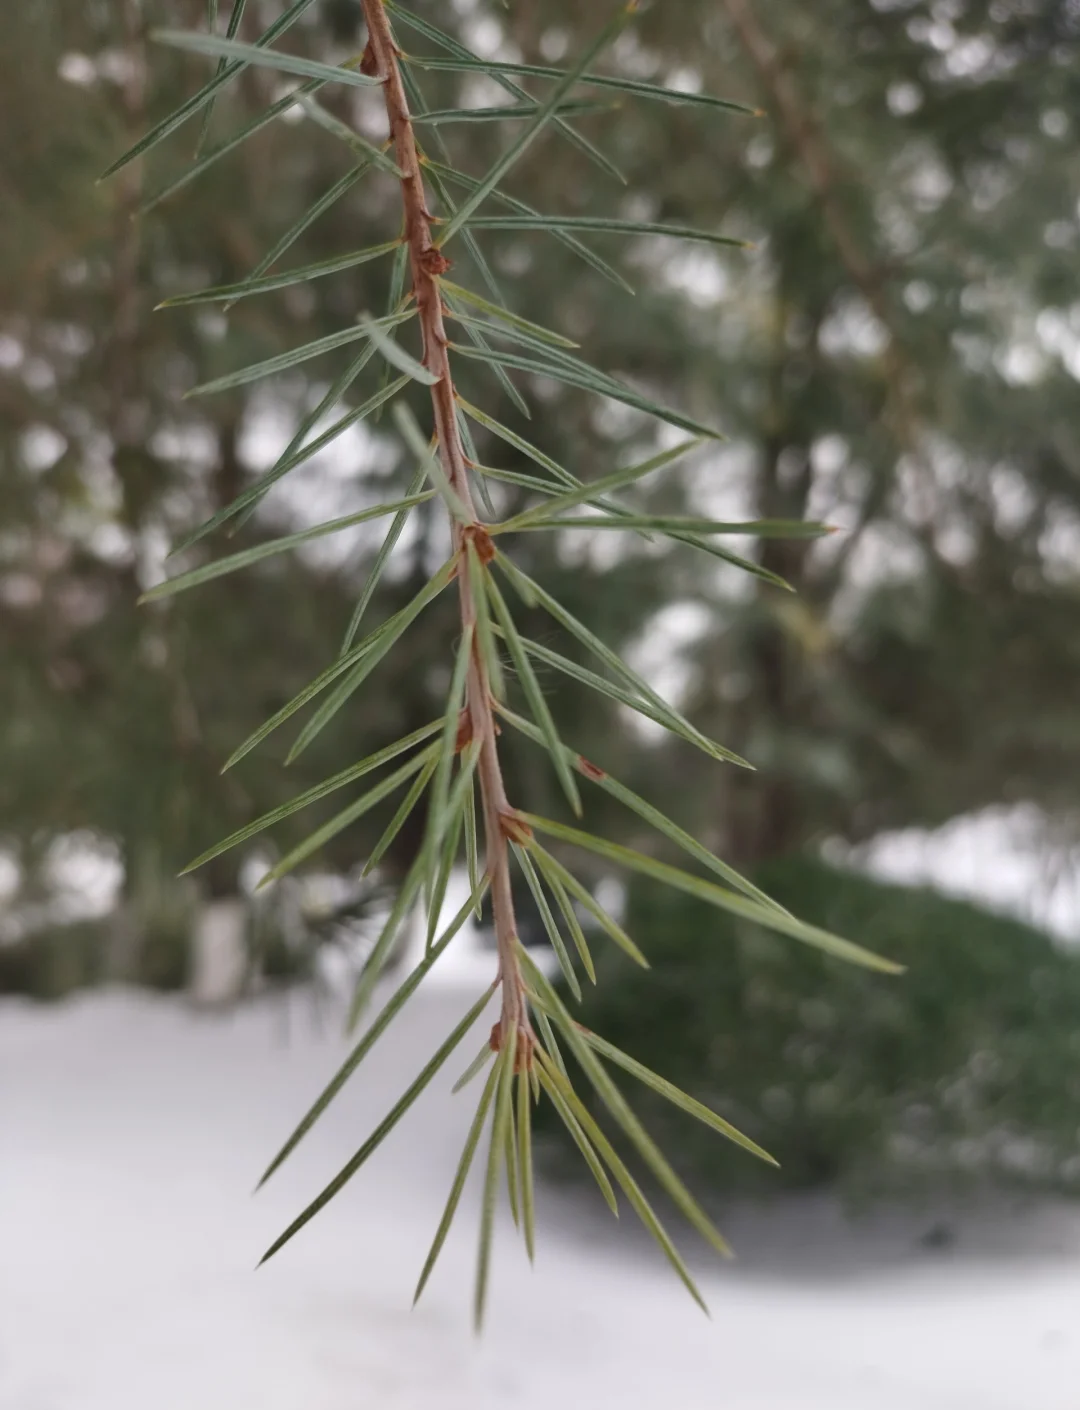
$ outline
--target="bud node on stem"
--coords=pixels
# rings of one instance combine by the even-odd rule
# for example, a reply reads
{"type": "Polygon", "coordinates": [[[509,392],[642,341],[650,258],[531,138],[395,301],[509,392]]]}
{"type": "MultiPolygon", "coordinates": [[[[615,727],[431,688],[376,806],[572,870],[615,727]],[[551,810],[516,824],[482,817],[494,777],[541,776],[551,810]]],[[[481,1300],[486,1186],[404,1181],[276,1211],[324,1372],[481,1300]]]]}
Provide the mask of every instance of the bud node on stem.
{"type": "Polygon", "coordinates": [[[422,252],[419,258],[422,267],[427,274],[433,277],[437,277],[448,272],[453,266],[452,261],[445,256],[437,247],[431,246],[422,252]]]}
{"type": "Polygon", "coordinates": [[[504,811],[499,814],[499,824],[504,837],[511,842],[521,845],[526,845],[533,840],[534,835],[531,827],[517,811],[512,809],[504,811]]]}
{"type": "MultiPolygon", "coordinates": [[[[535,1038],[527,1028],[518,1028],[514,1070],[516,1074],[528,1073],[532,1068],[534,1059],[535,1038]]],[[[502,1050],[503,1040],[504,1019],[500,1018],[493,1026],[489,1039],[489,1045],[494,1053],[498,1053],[502,1050]]]]}
{"type": "Polygon", "coordinates": [[[460,712],[454,751],[459,754],[463,752],[472,741],[474,734],[471,713],[467,708],[463,708],[460,712]]]}
{"type": "Polygon", "coordinates": [[[493,561],[497,552],[489,531],[482,524],[471,524],[464,529],[463,538],[474,545],[480,563],[485,566],[493,561]]]}

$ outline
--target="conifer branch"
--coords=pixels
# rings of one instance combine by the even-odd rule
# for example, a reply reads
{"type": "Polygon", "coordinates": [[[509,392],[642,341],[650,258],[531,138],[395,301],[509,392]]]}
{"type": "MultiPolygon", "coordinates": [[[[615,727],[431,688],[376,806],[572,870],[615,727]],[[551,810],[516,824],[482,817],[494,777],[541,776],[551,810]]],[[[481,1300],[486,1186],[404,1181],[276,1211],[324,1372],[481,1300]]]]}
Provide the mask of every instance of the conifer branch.
{"type": "MultiPolygon", "coordinates": [[[[392,145],[401,176],[405,239],[408,246],[412,287],[422,334],[425,367],[436,379],[430,389],[437,450],[444,475],[473,522],[465,525],[452,517],[462,632],[474,632],[476,624],[476,594],[484,588],[472,581],[478,558],[481,562],[492,553],[490,538],[475,510],[457,417],[456,400],[439,278],[451,265],[435,244],[411,115],[399,65],[399,54],[382,0],[362,0],[369,38],[360,70],[381,79],[392,145]],[[476,554],[466,551],[471,540],[476,554]]],[[[478,638],[474,635],[467,681],[465,711],[469,738],[481,741],[477,768],[487,849],[487,865],[501,985],[503,1031],[529,1028],[516,944],[516,926],[511,885],[508,833],[511,815],[500,762],[490,679],[478,638]]]]}
{"type": "MultiPolygon", "coordinates": [[[[595,160],[603,156],[565,120],[586,113],[572,92],[581,84],[614,86],[651,101],[684,102],[688,95],[596,71],[595,62],[635,12],[634,2],[622,6],[567,69],[529,66],[519,75],[551,85],[535,96],[511,82],[513,136],[485,176],[474,178],[425,156],[413,125],[429,111],[413,70],[433,61],[405,56],[396,44],[390,14],[418,29],[460,68],[510,83],[509,75],[391,0],[361,0],[369,36],[362,57],[339,67],[269,47],[314,1],[296,0],[253,44],[196,33],[159,32],[158,41],[219,60],[217,75],[113,164],[118,171],[214,102],[220,89],[251,65],[306,78],[296,102],[360,158],[352,174],[327,195],[335,199],[369,171],[394,175],[401,192],[401,238],[265,279],[268,266],[329,201],[321,197],[249,279],[180,297],[175,304],[236,300],[294,286],[394,251],[388,315],[374,320],[360,310],[355,324],[197,387],[201,395],[233,390],[357,343],[365,344],[271,469],[183,541],[188,548],[255,505],[276,481],[415,382],[429,390],[433,433],[429,438],[402,404],[394,418],[419,467],[406,496],[198,566],[151,591],[155,598],[195,588],[331,532],[392,514],[339,657],[235,748],[227,769],[322,694],[292,747],[291,759],[308,746],[436,598],[456,581],[460,629],[444,715],[243,827],[190,864],[199,867],[298,811],[392,763],[395,767],[289,851],[265,879],[283,875],[408,784],[407,791],[367,863],[373,869],[424,793],[428,812],[423,841],[356,984],[351,1022],[363,1015],[406,918],[423,898],[428,920],[424,957],[386,1003],[270,1165],[268,1176],[293,1152],[489,893],[498,953],[495,978],[364,1144],[270,1248],[274,1255],[353,1178],[456,1050],[498,988],[502,1012],[487,1044],[496,1055],[422,1279],[423,1287],[445,1240],[480,1139],[489,1130],[475,1303],[478,1322],[485,1307],[496,1204],[504,1175],[531,1255],[533,1242],[531,1107],[546,1092],[606,1195],[615,1200],[608,1172],[699,1302],[683,1260],[626,1166],[568,1079],[559,1046],[565,1044],[597,1098],[688,1221],[721,1253],[723,1241],[641,1125],[607,1071],[611,1062],[734,1141],[746,1138],[640,1063],[583,1030],[518,940],[511,861],[526,880],[573,999],[582,993],[575,966],[596,979],[585,928],[597,930],[642,966],[648,958],[537,832],[558,852],[576,848],[828,953],[881,971],[889,962],[789,915],[655,808],[562,742],[532,662],[541,661],[659,724],[721,764],[746,763],[706,737],[545,588],[522,572],[504,545],[517,534],[599,526],[667,539],[771,578],[760,564],[722,547],[724,534],[813,537],[824,527],[773,520],[738,523],[636,512],[614,498],[718,434],[680,409],[665,407],[578,357],[572,341],[506,310],[473,236],[474,229],[527,228],[555,238],[598,271],[623,279],[576,235],[655,236],[731,244],[721,232],[542,213],[502,191],[502,180],[529,145],[549,127],[595,160]],[[523,405],[507,371],[545,376],[688,430],[694,437],[635,465],[583,480],[456,393],[452,360],[457,355],[492,365],[506,393],[523,405]],[[503,777],[496,714],[542,746],[575,815],[582,814],[579,779],[621,801],[718,881],[510,805],[503,777]],[[361,637],[360,622],[411,510],[439,496],[449,517],[452,554],[406,605],[361,637]],[[381,91],[389,129],[386,145],[376,146],[309,97],[316,87],[335,82],[381,91]],[[539,495],[542,503],[501,522],[479,516],[472,476],[503,477],[539,495]],[[523,637],[514,614],[519,601],[548,614],[602,670],[594,671],[523,637]],[[399,374],[309,442],[315,424],[377,354],[399,374]],[[469,422],[532,460],[547,480],[476,464],[469,422]],[[445,245],[459,234],[497,302],[448,281],[445,245]],[[463,841],[471,893],[448,927],[438,933],[451,873],[458,866],[463,841]],[[508,707],[504,654],[532,719],[508,707]],[[419,361],[394,335],[414,319],[421,335],[419,361]],[[517,212],[512,219],[478,214],[489,197],[517,212]],[[477,791],[486,847],[486,868],[478,860],[477,791]],[[452,344],[445,325],[452,317],[471,345],[452,344]],[[428,206],[427,181],[447,214],[438,221],[428,206]],[[599,518],[565,517],[589,505],[599,518]],[[456,206],[446,183],[466,189],[456,206]]],[[[177,188],[285,109],[281,101],[188,169],[177,188]]],[[[733,114],[740,106],[704,99],[699,106],[733,114]]],[[[490,1054],[481,1053],[457,1086],[479,1072],[490,1054]]]]}

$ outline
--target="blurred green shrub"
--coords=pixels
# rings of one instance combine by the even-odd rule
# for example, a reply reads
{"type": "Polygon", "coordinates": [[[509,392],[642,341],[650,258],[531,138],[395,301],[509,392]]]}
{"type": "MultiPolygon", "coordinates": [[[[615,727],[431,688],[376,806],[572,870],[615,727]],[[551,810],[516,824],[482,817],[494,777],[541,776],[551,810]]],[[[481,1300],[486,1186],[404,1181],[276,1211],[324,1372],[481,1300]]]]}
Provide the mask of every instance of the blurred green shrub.
{"type": "Polygon", "coordinates": [[[105,983],[131,984],[167,993],[184,989],[189,981],[194,901],[191,892],[175,887],[141,888],[129,904],[100,919],[58,922],[37,929],[12,942],[0,943],[0,995],[15,994],[45,1002],[59,1001],[75,992],[105,983]]]}
{"type": "Polygon", "coordinates": [[[143,926],[138,942],[132,974],[121,976],[130,982],[162,992],[174,992],[186,988],[190,977],[191,959],[191,913],[178,910],[174,912],[156,915],[143,926]]]}
{"type": "Polygon", "coordinates": [[[49,928],[15,941],[0,944],[0,995],[18,995],[42,1002],[57,1001],[78,990],[98,984],[106,978],[109,937],[106,928],[98,921],[83,921],[49,928]]]}
{"type": "Polygon", "coordinates": [[[769,863],[754,878],[771,896],[807,920],[845,935],[909,966],[904,977],[892,979],[836,962],[658,886],[634,883],[627,898],[627,927],[653,963],[647,974],[597,944],[600,986],[587,989],[580,1020],[729,1119],[781,1161],[779,1172],[764,1167],[638,1086],[632,1094],[636,1107],[698,1189],[763,1192],[831,1186],[856,1196],[927,1192],[960,1182],[1080,1190],[1080,958],[1024,924],[924,890],[884,884],[802,857],[769,863]]]}

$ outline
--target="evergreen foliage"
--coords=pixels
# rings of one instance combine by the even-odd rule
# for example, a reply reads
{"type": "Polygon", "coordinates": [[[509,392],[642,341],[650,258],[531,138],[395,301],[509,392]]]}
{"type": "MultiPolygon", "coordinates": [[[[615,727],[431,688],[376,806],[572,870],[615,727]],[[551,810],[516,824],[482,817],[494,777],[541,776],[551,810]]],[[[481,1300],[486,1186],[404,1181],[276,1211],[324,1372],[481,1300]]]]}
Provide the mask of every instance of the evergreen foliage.
{"type": "MultiPolygon", "coordinates": [[[[563,134],[526,152],[517,169],[534,207],[589,219],[643,219],[754,240],[753,253],[602,235],[485,230],[479,236],[492,271],[514,280],[517,309],[582,341],[595,362],[720,425],[732,442],[656,480],[650,511],[726,518],[819,515],[845,531],[822,543],[767,542],[767,563],[799,587],[799,602],[695,556],[583,533],[522,538],[518,561],[616,648],[633,644],[666,605],[696,604],[711,618],[688,654],[691,718],[763,770],[754,782],[703,774],[682,747],[635,750],[619,713],[562,682],[552,712],[581,748],[643,790],[677,776],[684,823],[747,864],[824,835],[861,839],[884,827],[934,823],[992,802],[1029,799],[1066,822],[1074,815],[1071,527],[1075,515],[1073,298],[1077,20],[1070,4],[956,3],[754,5],[749,36],[738,0],[647,7],[609,53],[605,71],[633,82],[684,84],[766,109],[764,119],[717,120],[696,104],[661,104],[597,87],[582,95],[621,103],[581,128],[627,175],[625,192],[563,134]],[[578,256],[582,248],[638,290],[633,300],[578,256]]],[[[113,183],[94,187],[93,174],[207,74],[200,56],[158,48],[149,62],[144,7],[45,0],[13,14],[0,62],[6,220],[0,243],[2,593],[0,832],[30,867],[38,838],[85,826],[117,841],[132,873],[156,855],[169,872],[204,844],[289,796],[281,773],[249,767],[218,780],[219,760],[319,668],[346,627],[379,541],[356,529],[339,557],[278,558],[231,586],[236,614],[179,598],[152,615],[130,611],[135,591],[158,581],[163,545],[178,542],[196,506],[213,513],[270,462],[251,434],[272,412],[283,442],[331,384],[327,359],[264,387],[180,402],[178,391],[334,332],[359,308],[379,309],[387,266],[378,259],[258,297],[149,317],[167,296],[334,261],[398,237],[393,191],[355,179],[347,146],[282,112],[133,224],[129,213],[187,174],[201,116],[113,183]],[[280,650],[264,651],[255,616],[273,623],[280,650]]],[[[293,766],[298,789],[394,738],[387,698],[414,728],[434,717],[443,680],[422,668],[449,627],[437,604],[386,664],[388,691],[362,692],[293,766]]],[[[532,422],[490,381],[479,384],[485,410],[561,464],[649,453],[649,424],[552,382],[532,422]]],[[[413,16],[537,67],[575,50],[589,18],[563,0],[538,8],[481,3],[462,18],[417,0],[413,16]]],[[[203,156],[263,117],[293,80],[279,70],[248,68],[216,93],[203,156]]],[[[284,35],[285,48],[317,62],[361,49],[360,6],[319,1],[284,35]]],[[[418,517],[368,610],[388,616],[426,579],[435,510],[418,517]]],[[[465,102],[476,73],[429,66],[461,59],[411,30],[405,48],[431,57],[418,73],[438,109],[465,102]]],[[[411,471],[379,422],[375,456],[356,462],[376,501],[404,493],[411,471]]],[[[242,527],[240,547],[307,524],[283,482],[242,527]]],[[[503,141],[498,122],[433,128],[460,155],[484,168],[503,141]]],[[[512,476],[538,467],[474,427],[481,457],[512,476]]],[[[359,90],[327,85],[313,96],[344,120],[359,90]]],[[[278,11],[251,4],[236,37],[250,43],[278,11]]],[[[228,858],[201,878],[224,895],[236,886],[228,858]]],[[[407,826],[388,860],[407,870],[418,833],[407,826]]],[[[510,749],[506,768],[539,786],[536,767],[510,749]]],[[[190,23],[186,6],[156,6],[156,24],[190,23]]],[[[373,845],[379,829],[359,823],[357,847],[373,845]]],[[[535,91],[539,78],[498,75],[535,91]]],[[[514,99],[497,85],[484,102],[514,99]]]]}
{"type": "MultiPolygon", "coordinates": [[[[633,941],[539,839],[572,844],[854,963],[894,974],[896,965],[784,912],[717,858],[723,886],[513,805],[507,791],[499,745],[503,722],[539,742],[572,814],[585,813],[577,778],[604,782],[607,774],[564,745],[534,669],[514,608],[542,609],[616,684],[623,702],[730,767],[746,764],[696,730],[606,643],[516,563],[512,547],[521,533],[598,527],[697,550],[783,586],[774,573],[722,546],[730,536],[811,539],[827,531],[804,518],[730,521],[699,515],[659,516],[633,500],[635,486],[719,436],[711,425],[576,356],[577,342],[506,310],[504,296],[477,244],[476,231],[506,225],[479,215],[544,129],[556,127],[608,170],[611,165],[565,121],[595,108],[565,100],[578,86],[628,87],[617,75],[596,79],[591,68],[634,18],[634,3],[617,10],[567,68],[543,72],[547,90],[506,107],[432,108],[416,75],[427,63],[403,51],[392,25],[417,26],[414,16],[389,0],[363,0],[366,47],[339,67],[278,50],[273,43],[309,10],[312,0],[295,0],[252,44],[211,33],[156,31],[158,43],[220,60],[214,77],[113,161],[105,176],[121,174],[215,101],[223,86],[248,68],[294,73],[306,81],[294,94],[301,113],[349,148],[366,184],[392,177],[400,200],[400,233],[382,317],[358,309],[343,329],[222,374],[191,389],[190,396],[222,394],[290,371],[315,357],[350,348],[341,385],[357,383],[362,401],[337,427],[375,417],[387,403],[415,470],[405,497],[172,575],[142,595],[144,604],[167,600],[366,519],[391,519],[373,574],[380,574],[412,512],[441,499],[449,532],[448,555],[406,605],[374,628],[364,618],[369,593],[362,594],[336,659],[232,751],[226,771],[314,702],[286,760],[305,752],[435,600],[456,593],[460,625],[447,653],[450,676],[441,717],[249,823],[191,863],[194,870],[283,819],[364,779],[363,792],[276,862],[265,881],[285,876],[409,783],[385,838],[426,794],[423,839],[358,980],[350,1011],[351,1027],[363,1018],[407,916],[419,902],[427,914],[426,956],[392,996],[266,1171],[268,1179],[315,1124],[469,917],[489,897],[497,950],[494,979],[369,1138],[263,1256],[275,1255],[353,1178],[465,1039],[497,990],[501,1011],[488,1042],[494,1058],[458,1173],[416,1293],[419,1298],[448,1231],[479,1141],[489,1127],[474,1307],[478,1326],[486,1303],[495,1208],[505,1172],[513,1214],[533,1254],[531,1110],[545,1092],[583,1149],[604,1163],[697,1302],[703,1301],[669,1235],[568,1078],[558,1043],[564,1041],[606,1109],[695,1230],[721,1254],[727,1246],[626,1103],[603,1059],[621,1061],[617,1050],[595,1050],[520,941],[513,894],[513,862],[522,869],[554,941],[554,904],[591,968],[573,906],[583,904],[615,944],[642,966],[648,963],[633,941]],[[512,372],[574,387],[686,433],[637,463],[583,476],[535,452],[546,477],[531,478],[532,506],[517,514],[498,510],[470,426],[500,431],[457,381],[475,358],[525,412],[512,372]],[[485,174],[457,176],[452,164],[430,164],[424,132],[443,123],[513,124],[485,174]],[[330,82],[378,93],[388,134],[374,141],[312,96],[330,82]],[[448,882],[461,857],[469,867],[472,892],[449,927],[440,928],[448,882]],[[446,249],[464,250],[490,293],[443,280],[453,265],[446,249]],[[423,429],[405,394],[408,387],[424,394],[423,429]],[[510,709],[509,672],[517,689],[530,719],[510,709]],[[374,389],[357,380],[368,365],[381,371],[374,389]],[[393,770],[373,785],[366,776],[390,764],[393,770]],[[598,518],[574,518],[588,504],[598,518]],[[466,190],[451,198],[448,182],[466,190]]],[[[733,244],[712,232],[639,220],[594,221],[532,211],[525,226],[562,240],[570,230],[733,244]]],[[[241,516],[303,456],[304,427],[261,482],[226,503],[183,541],[187,549],[241,516]]],[[[249,296],[279,290],[258,271],[247,281],[180,298],[246,304],[249,296]]],[[[441,51],[497,82],[502,72],[423,22],[419,30],[441,51]]],[[[676,105],[710,106],[664,86],[633,83],[633,96],[676,105]]],[[[662,813],[641,801],[653,825],[675,841],[683,835],[662,813]]],[[[683,1106],[688,1100],[658,1078],[637,1072],[683,1106]]],[[[734,102],[713,105],[725,117],[745,111],[734,102]]],[[[704,1108],[694,1107],[703,1122],[728,1128],[704,1108]]],[[[322,265],[297,277],[306,284],[326,272],[322,265]]],[[[559,942],[555,948],[570,975],[569,951],[559,942]]],[[[280,116],[290,105],[281,99],[266,112],[280,116]]],[[[596,675],[602,697],[612,689],[596,675]]]]}
{"type": "MultiPolygon", "coordinates": [[[[673,808],[669,845],[717,881],[826,834],[857,840],[888,826],[932,823],[994,801],[1030,799],[1066,825],[1075,817],[1075,379],[1077,17],[1070,0],[910,0],[894,3],[691,0],[645,6],[594,64],[603,82],[566,90],[545,131],[452,242],[457,266],[442,282],[483,516],[513,520],[551,493],[668,451],[689,425],[726,433],[596,505],[566,504],[558,533],[519,523],[496,593],[476,595],[475,639],[535,738],[505,718],[499,747],[509,795],[556,824],[580,787],[592,830],[653,856],[651,798],[673,808]],[[577,623],[624,655],[670,606],[706,608],[707,629],[686,654],[690,687],[681,712],[592,652],[577,623]],[[843,533],[810,539],[712,531],[776,520],[836,523],[843,533]],[[624,706],[676,732],[643,748],[624,706]],[[714,737],[761,772],[704,762],[714,737]],[[571,522],[623,501],[621,531],[571,522]],[[689,550],[687,517],[710,526],[707,552],[689,550]],[[641,410],[642,398],[679,419],[670,430],[641,410]]],[[[171,874],[212,842],[270,816],[282,860],[320,828],[320,863],[341,871],[370,854],[393,816],[396,798],[338,820],[354,794],[325,793],[301,811],[287,805],[391,743],[444,718],[460,622],[451,590],[435,597],[386,654],[333,681],[312,718],[298,716],[222,776],[220,765],[350,645],[406,609],[449,553],[453,499],[424,449],[432,413],[408,325],[365,341],[356,316],[385,317],[407,292],[400,191],[384,169],[378,96],[364,84],[362,7],[348,0],[207,7],[218,22],[172,46],[148,46],[148,6],[47,0],[13,10],[0,51],[0,184],[8,197],[0,247],[0,837],[32,890],[53,838],[81,827],[117,843],[126,869],[126,918],[138,913],[138,877],[171,874]],[[268,543],[332,518],[410,499],[426,474],[429,497],[390,519],[393,557],[367,523],[279,554],[268,543]],[[159,589],[171,547],[177,576],[255,549],[245,573],[134,609],[137,593],[159,589]],[[191,118],[100,187],[90,179],[178,104],[191,118]],[[363,407],[412,373],[400,395],[422,428],[419,448],[388,410],[363,407]],[[352,472],[328,491],[303,454],[320,437],[352,472]],[[271,68],[235,57],[285,15],[271,68]],[[191,109],[191,96],[216,73],[212,101],[191,109]]],[[[391,9],[416,117],[418,93],[440,121],[416,123],[435,215],[467,200],[531,121],[508,106],[544,101],[604,18],[568,0],[462,11],[418,0],[391,9]]],[[[538,882],[572,957],[581,942],[564,863],[594,882],[611,858],[566,849],[553,833],[521,894],[538,882]]],[[[449,805],[448,778],[420,765],[421,790],[386,849],[380,871],[406,886],[429,833],[428,798],[449,805]]],[[[235,894],[239,849],[219,852],[195,874],[210,894],[235,894]]],[[[200,6],[155,5],[154,23],[190,27],[200,6]]],[[[483,830],[465,809],[462,855],[483,830]]],[[[575,1122],[556,1074],[546,1089],[575,1122]]],[[[517,1109],[489,1096],[504,1125],[517,1109]]]]}
{"type": "Polygon", "coordinates": [[[802,949],[793,952],[764,930],[643,881],[629,889],[626,924],[651,957],[647,975],[607,951],[597,953],[597,980],[577,1011],[580,1020],[735,1124],[777,1158],[779,1170],[757,1169],[649,1091],[639,1104],[643,1117],[697,1191],[759,1195],[825,1186],[858,1198],[887,1195],[905,1198],[980,1185],[1075,1192],[1080,1188],[1076,1015],[1080,1001],[1080,957],[1022,923],[924,889],[890,885],[804,857],[772,860],[754,873],[775,900],[814,923],[860,939],[907,966],[900,984],[802,949]]]}

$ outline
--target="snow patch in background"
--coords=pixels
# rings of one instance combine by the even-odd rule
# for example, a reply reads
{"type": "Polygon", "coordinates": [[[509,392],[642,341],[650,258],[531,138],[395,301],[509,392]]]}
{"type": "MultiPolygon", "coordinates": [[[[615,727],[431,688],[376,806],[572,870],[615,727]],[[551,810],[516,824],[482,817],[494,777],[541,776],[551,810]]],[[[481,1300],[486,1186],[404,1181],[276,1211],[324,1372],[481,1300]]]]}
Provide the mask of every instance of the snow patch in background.
{"type": "Polygon", "coordinates": [[[261,1253],[356,1150],[477,994],[472,982],[417,994],[303,1144],[255,1200],[249,1194],[262,1169],[341,1062],[340,1014],[321,1014],[299,994],[214,1018],[148,995],[98,993],[58,1007],[0,1002],[0,1196],[4,1268],[0,1284],[0,1410],[448,1410],[662,1410],[1075,1410],[1080,1354],[1074,1311],[1080,1292],[1077,1215],[1058,1210],[1037,1228],[1013,1210],[995,1221],[997,1253],[919,1248],[919,1223],[865,1225],[856,1236],[837,1214],[808,1205],[725,1211],[720,1221],[739,1251],[742,1265],[721,1266],[671,1221],[713,1311],[704,1319],[628,1214],[617,1225],[592,1188],[538,1183],[538,1260],[531,1270],[504,1210],[499,1215],[488,1329],[479,1343],[468,1325],[479,1191],[474,1177],[423,1303],[411,1312],[413,1286],[442,1210],[477,1092],[451,1097],[449,1088],[477,1051],[495,1012],[485,1015],[406,1119],[348,1187],[264,1269],[253,1271],[261,1253]],[[873,1258],[851,1259],[856,1242],[873,1258]]]}
{"type": "Polygon", "coordinates": [[[1080,874],[1075,846],[1067,840],[1055,844],[1045,815],[1030,805],[993,807],[956,818],[938,829],[906,829],[885,833],[856,848],[834,839],[824,849],[827,860],[852,866],[886,881],[931,887],[939,892],[1007,913],[1067,941],[1080,943],[1080,874]]]}

